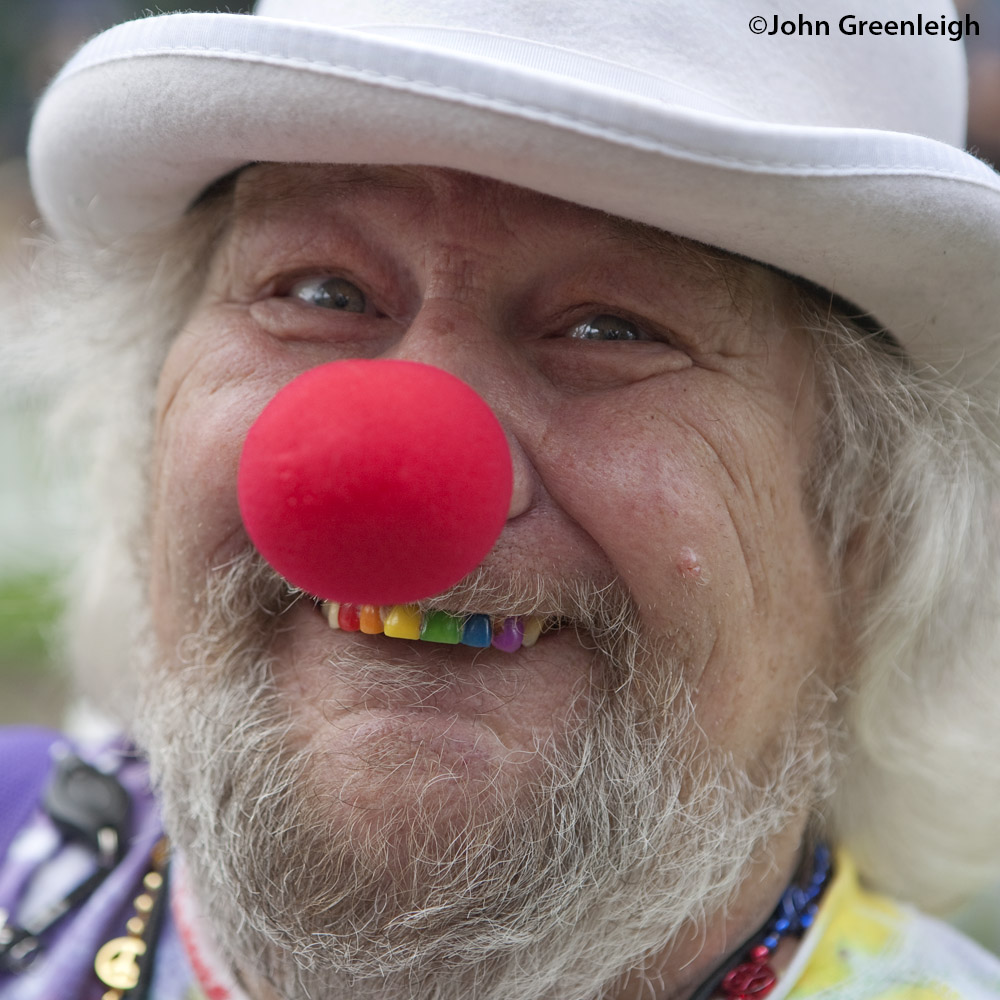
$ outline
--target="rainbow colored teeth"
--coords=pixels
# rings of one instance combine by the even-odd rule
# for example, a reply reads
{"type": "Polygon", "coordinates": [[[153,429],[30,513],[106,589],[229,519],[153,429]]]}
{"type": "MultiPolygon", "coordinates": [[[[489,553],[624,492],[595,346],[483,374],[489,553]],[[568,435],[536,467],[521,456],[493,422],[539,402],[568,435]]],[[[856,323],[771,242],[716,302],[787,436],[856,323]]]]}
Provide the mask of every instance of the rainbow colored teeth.
{"type": "Polygon", "coordinates": [[[521,648],[523,640],[524,626],[521,618],[505,618],[498,632],[493,635],[493,646],[506,652],[514,652],[521,648]]]}
{"type": "Polygon", "coordinates": [[[437,610],[424,613],[415,605],[399,605],[384,607],[323,602],[321,609],[331,628],[347,631],[357,631],[371,635],[382,634],[391,637],[481,648],[492,646],[506,652],[514,652],[521,648],[533,646],[545,629],[546,619],[538,615],[492,618],[484,613],[460,616],[437,610]]]}

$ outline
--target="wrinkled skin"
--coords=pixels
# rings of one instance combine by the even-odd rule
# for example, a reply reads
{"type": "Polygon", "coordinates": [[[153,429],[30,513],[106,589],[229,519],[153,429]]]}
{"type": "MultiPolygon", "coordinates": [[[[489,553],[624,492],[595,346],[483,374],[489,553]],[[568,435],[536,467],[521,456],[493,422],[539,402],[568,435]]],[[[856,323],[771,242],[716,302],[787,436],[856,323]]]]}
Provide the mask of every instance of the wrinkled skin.
{"type": "MultiPolygon", "coordinates": [[[[235,188],[233,223],[215,256],[203,296],[170,351],[159,385],[152,507],[152,606],[157,639],[170,651],[195,624],[206,573],[247,546],[236,503],[235,476],[242,440],[255,417],[278,388],[309,367],[343,358],[405,358],[439,366],[467,381],[486,399],[507,431],[516,478],[508,523],[483,569],[493,579],[521,573],[554,582],[622,583],[639,610],[643,631],[669,645],[683,664],[698,721],[708,740],[750,771],[797,708],[797,694],[814,671],[830,672],[837,629],[826,569],[804,503],[803,482],[818,411],[808,343],[790,320],[792,296],[783,278],[756,267],[709,256],[687,244],[600,213],[474,176],[436,169],[263,166],[244,171],[235,188]],[[310,295],[310,278],[349,281],[350,309],[338,310],[310,295]],[[635,340],[574,337],[597,317],[616,317],[596,325],[635,340]]],[[[357,809],[405,808],[415,769],[517,784],[532,777],[534,747],[557,738],[587,686],[589,657],[571,629],[563,630],[516,654],[370,638],[371,647],[431,672],[453,670],[428,704],[398,693],[379,703],[359,698],[330,668],[327,657],[358,638],[329,630],[307,601],[293,608],[277,649],[279,686],[305,740],[322,751],[331,818],[349,823],[357,809]],[[377,740],[381,763],[395,751],[409,770],[392,778],[356,766],[377,740]]],[[[711,923],[704,940],[680,942],[662,962],[689,984],[769,912],[795,865],[810,802],[756,864],[728,915],[711,923]]],[[[446,826],[471,800],[442,785],[439,815],[446,826]]]]}

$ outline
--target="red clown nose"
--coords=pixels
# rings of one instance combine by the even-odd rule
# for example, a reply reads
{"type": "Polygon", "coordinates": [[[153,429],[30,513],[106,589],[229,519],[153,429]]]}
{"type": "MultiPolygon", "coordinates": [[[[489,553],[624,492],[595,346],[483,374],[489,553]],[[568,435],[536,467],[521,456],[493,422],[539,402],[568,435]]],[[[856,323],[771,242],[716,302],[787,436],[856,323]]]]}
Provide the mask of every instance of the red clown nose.
{"type": "Polygon", "coordinates": [[[504,431],[485,401],[465,383],[445,371],[416,362],[393,360],[353,360],[330,363],[305,372],[278,392],[251,427],[243,448],[238,475],[238,499],[246,531],[264,558],[289,582],[317,597],[331,601],[378,605],[405,604],[441,593],[483,561],[506,523],[512,492],[512,462],[504,431]]]}

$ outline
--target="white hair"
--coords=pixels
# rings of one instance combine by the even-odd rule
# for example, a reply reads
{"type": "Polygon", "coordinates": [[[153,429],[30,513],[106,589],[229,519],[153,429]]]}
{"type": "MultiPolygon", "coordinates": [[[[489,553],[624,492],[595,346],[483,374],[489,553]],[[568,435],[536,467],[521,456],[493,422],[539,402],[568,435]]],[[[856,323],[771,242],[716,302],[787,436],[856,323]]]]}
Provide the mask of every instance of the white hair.
{"type": "Polygon", "coordinates": [[[907,356],[885,333],[866,333],[810,293],[803,300],[803,326],[813,336],[819,377],[826,399],[825,421],[811,467],[809,491],[854,636],[854,657],[848,671],[848,755],[828,815],[833,839],[849,846],[863,876],[889,893],[936,911],[949,911],[1000,871],[1000,671],[1000,433],[994,399],[981,399],[907,356]]]}
{"type": "MultiPolygon", "coordinates": [[[[995,415],[983,409],[955,381],[916,364],[883,336],[871,335],[812,291],[802,292],[802,326],[812,337],[826,407],[806,490],[829,553],[832,580],[854,627],[854,661],[846,665],[847,754],[824,820],[832,839],[850,849],[869,884],[934,910],[946,910],[1000,874],[1000,726],[998,718],[1000,627],[1000,511],[996,496],[1000,463],[995,415]]],[[[91,519],[69,598],[68,650],[83,689],[101,706],[111,706],[127,723],[132,707],[133,638],[128,632],[143,585],[147,483],[155,383],[165,353],[198,294],[208,252],[225,222],[225,199],[199,207],[179,224],[95,253],[63,245],[44,245],[34,254],[26,315],[21,319],[20,362],[53,384],[61,424],[80,434],[91,479],[91,519]]]]}

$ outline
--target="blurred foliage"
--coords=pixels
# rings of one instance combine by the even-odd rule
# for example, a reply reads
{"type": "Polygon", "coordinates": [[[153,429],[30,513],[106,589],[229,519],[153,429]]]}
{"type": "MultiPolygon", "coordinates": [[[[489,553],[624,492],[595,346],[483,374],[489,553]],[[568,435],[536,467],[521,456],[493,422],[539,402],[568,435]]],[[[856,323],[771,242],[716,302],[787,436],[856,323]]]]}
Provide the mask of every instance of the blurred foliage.
{"type": "Polygon", "coordinates": [[[39,572],[19,575],[0,580],[0,725],[32,723],[57,727],[62,720],[68,700],[68,685],[63,674],[52,662],[50,644],[62,607],[50,576],[39,572]]]}
{"type": "Polygon", "coordinates": [[[49,639],[60,614],[61,602],[57,596],[52,579],[47,574],[36,572],[0,580],[0,671],[7,673],[18,670],[36,670],[45,665],[49,657],[49,639]]]}

